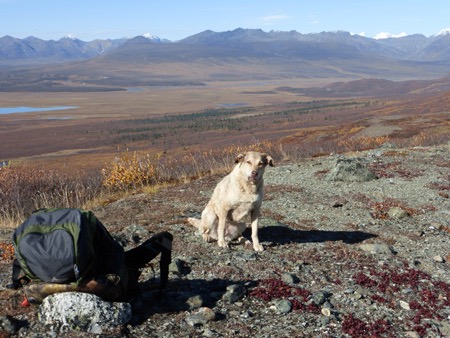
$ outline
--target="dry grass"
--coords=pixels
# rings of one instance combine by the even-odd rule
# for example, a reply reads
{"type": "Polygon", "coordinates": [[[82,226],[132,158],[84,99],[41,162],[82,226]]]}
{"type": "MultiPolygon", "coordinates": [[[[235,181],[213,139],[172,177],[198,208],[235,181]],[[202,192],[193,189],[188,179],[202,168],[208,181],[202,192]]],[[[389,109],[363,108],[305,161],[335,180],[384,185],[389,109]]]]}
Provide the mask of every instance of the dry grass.
{"type": "Polygon", "coordinates": [[[154,155],[145,154],[141,155],[128,150],[118,153],[114,160],[99,173],[89,174],[75,173],[69,174],[52,170],[31,168],[24,166],[11,166],[0,169],[0,223],[3,228],[12,228],[25,219],[32,211],[42,208],[77,207],[89,209],[112,202],[135,192],[153,193],[160,187],[167,184],[186,182],[206,175],[225,172],[230,170],[237,154],[250,150],[259,151],[267,151],[273,156],[279,156],[271,142],[256,142],[246,147],[237,145],[218,150],[192,152],[183,156],[169,156],[162,153],[154,155]]]}
{"type": "Polygon", "coordinates": [[[54,170],[47,170],[25,167],[17,167],[12,166],[0,169],[0,223],[6,228],[15,226],[34,210],[42,208],[63,207],[78,207],[83,206],[89,201],[93,199],[100,194],[101,188],[100,181],[98,175],[88,175],[80,173],[70,175],[58,172],[54,170]]]}

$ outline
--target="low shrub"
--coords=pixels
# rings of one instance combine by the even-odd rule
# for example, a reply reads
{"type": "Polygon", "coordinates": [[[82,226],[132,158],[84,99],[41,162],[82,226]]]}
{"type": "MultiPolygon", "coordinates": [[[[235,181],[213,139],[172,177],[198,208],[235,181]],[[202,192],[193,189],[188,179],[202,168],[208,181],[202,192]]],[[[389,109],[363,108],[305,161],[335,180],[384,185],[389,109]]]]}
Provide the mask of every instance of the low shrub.
{"type": "Polygon", "coordinates": [[[14,226],[21,221],[35,210],[42,208],[65,207],[81,207],[98,196],[101,190],[101,182],[98,175],[89,175],[78,173],[67,174],[52,170],[32,168],[24,166],[18,167],[11,166],[0,169],[0,221],[3,225],[10,226],[14,226]]]}

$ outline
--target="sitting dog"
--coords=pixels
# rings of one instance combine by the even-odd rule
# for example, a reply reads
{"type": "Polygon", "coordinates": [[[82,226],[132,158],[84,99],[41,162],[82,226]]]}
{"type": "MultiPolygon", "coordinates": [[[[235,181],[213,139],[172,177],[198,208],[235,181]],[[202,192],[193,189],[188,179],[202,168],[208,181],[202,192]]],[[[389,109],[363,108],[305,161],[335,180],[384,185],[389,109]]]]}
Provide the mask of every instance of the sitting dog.
{"type": "Polygon", "coordinates": [[[267,165],[273,166],[273,160],[269,155],[257,152],[248,152],[245,154],[239,154],[234,162],[237,163],[231,173],[224,177],[215,188],[212,196],[202,213],[201,219],[192,218],[188,218],[188,222],[197,228],[202,235],[204,240],[209,242],[216,239],[220,247],[228,248],[228,242],[235,239],[242,239],[242,234],[246,227],[245,223],[240,222],[246,215],[250,214],[251,222],[253,249],[256,251],[264,251],[263,246],[259,243],[258,230],[258,221],[260,214],[260,210],[263,198],[263,175],[267,165]]]}

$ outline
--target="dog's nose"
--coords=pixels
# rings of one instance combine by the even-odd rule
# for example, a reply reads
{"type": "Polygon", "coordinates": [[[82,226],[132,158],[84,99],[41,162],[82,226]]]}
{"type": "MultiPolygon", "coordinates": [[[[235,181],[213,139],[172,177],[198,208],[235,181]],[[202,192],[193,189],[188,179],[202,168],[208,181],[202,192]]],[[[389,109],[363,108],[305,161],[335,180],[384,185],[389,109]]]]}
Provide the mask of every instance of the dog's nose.
{"type": "Polygon", "coordinates": [[[252,177],[256,177],[258,174],[258,172],[256,171],[252,171],[251,173],[252,177]]]}

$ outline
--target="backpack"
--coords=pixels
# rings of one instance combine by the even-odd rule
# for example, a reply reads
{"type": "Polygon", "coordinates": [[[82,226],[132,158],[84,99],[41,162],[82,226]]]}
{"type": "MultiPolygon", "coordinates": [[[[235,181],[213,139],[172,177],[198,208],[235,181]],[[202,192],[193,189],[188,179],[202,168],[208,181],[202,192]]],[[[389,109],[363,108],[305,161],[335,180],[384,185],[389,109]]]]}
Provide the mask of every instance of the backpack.
{"type": "Polygon", "coordinates": [[[35,212],[13,232],[13,242],[16,258],[13,263],[12,280],[12,288],[17,289],[25,285],[25,294],[36,301],[40,301],[48,295],[56,292],[71,291],[79,291],[97,294],[102,298],[112,300],[137,295],[139,291],[138,279],[144,266],[161,253],[160,266],[160,290],[167,285],[173,237],[169,232],[161,232],[153,236],[140,245],[126,252],[123,248],[110,234],[104,225],[89,211],[68,208],[66,209],[43,209],[35,212]]]}
{"type": "Polygon", "coordinates": [[[35,282],[58,283],[77,283],[89,274],[95,260],[94,238],[98,221],[92,212],[79,209],[66,209],[45,209],[36,211],[13,232],[13,242],[16,258],[13,270],[13,283],[17,288],[20,280],[19,275],[21,270],[27,279],[35,282]]]}

